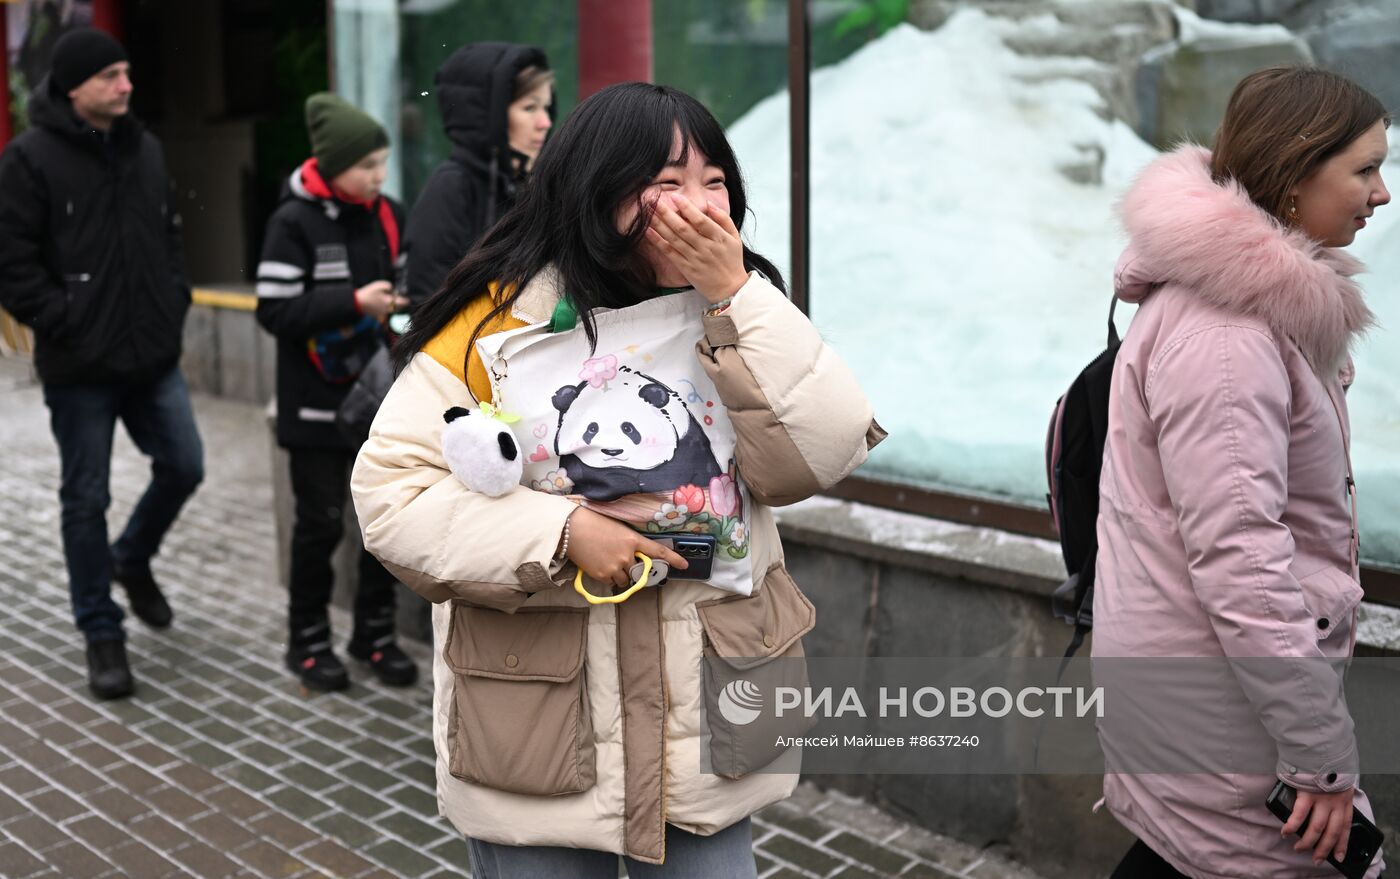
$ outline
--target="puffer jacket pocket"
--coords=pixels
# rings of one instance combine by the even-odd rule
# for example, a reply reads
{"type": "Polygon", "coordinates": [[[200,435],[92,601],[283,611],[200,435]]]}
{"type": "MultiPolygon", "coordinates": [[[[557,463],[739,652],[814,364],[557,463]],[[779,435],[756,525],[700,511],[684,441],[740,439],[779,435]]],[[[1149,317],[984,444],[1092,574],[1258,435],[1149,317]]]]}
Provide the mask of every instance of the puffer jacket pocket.
{"type": "MultiPolygon", "coordinates": [[[[1299,580],[1303,593],[1304,603],[1314,618],[1316,635],[1319,641],[1329,641],[1340,633],[1347,633],[1351,631],[1354,613],[1365,594],[1359,583],[1348,574],[1334,567],[1328,566],[1299,580]]],[[[1350,645],[1342,642],[1343,648],[1350,645]]]]}
{"type": "Polygon", "coordinates": [[[73,342],[90,328],[92,314],[97,305],[96,299],[100,294],[100,285],[92,272],[75,271],[63,274],[66,304],[64,320],[60,335],[65,342],[73,342]]]}
{"type": "Polygon", "coordinates": [[[448,728],[449,770],[457,778],[503,791],[534,796],[557,796],[589,790],[596,778],[594,742],[583,671],[588,623],[588,608],[521,608],[512,614],[455,601],[443,657],[456,676],[448,728]]]}
{"type": "Polygon", "coordinates": [[[815,608],[799,589],[780,562],[767,570],[761,589],[752,596],[719,598],[696,604],[703,631],[704,650],[705,724],[708,731],[711,772],[736,780],[770,764],[787,749],[778,744],[780,738],[801,735],[817,722],[799,712],[787,712],[779,718],[774,709],[777,687],[806,688],[809,682],[801,637],[815,626],[815,608]]]}

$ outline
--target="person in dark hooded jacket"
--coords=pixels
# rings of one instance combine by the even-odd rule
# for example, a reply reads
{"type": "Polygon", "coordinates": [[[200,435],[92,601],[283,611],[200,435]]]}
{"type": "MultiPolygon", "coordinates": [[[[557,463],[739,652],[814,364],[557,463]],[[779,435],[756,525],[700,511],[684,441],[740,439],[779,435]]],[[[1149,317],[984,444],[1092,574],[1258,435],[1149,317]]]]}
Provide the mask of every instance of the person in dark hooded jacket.
{"type": "Polygon", "coordinates": [[[157,629],[170,625],[173,614],[151,573],[150,562],[181,508],[203,478],[203,450],[179,363],[182,329],[192,294],[184,272],[179,227],[161,145],[128,111],[132,87],[125,50],[115,39],[95,29],[79,28],[64,34],[54,46],[49,75],[41,82],[28,105],[31,128],[11,142],[0,159],[0,305],[35,331],[35,362],[60,453],[62,536],[76,626],[86,637],[89,686],[99,699],[129,696],[134,686],[124,645],[123,612],[110,596],[113,578],[125,587],[133,614],[157,629]],[[109,548],[106,519],[113,434],[119,418],[140,450],[152,459],[152,479],[116,543],[109,548]]]}
{"type": "MultiPolygon", "coordinates": [[[[376,120],[331,93],[310,95],[305,109],[313,156],[292,173],[284,199],[269,220],[257,273],[257,321],[277,338],[277,441],[288,450],[295,507],[289,580],[289,637],[285,663],[307,688],[322,691],[345,689],[350,676],[332,648],[328,607],[334,580],[331,558],[342,536],[348,472],[357,449],[336,427],[335,414],[359,374],[386,342],[384,325],[389,315],[408,304],[397,291],[404,259],[400,246],[401,206],[379,191],[385,179],[390,140],[376,120]]],[[[349,654],[366,663],[385,684],[407,687],[417,679],[416,664],[395,644],[395,578],[373,557],[361,551],[349,654]]]]}
{"type": "Polygon", "coordinates": [[[450,155],[431,175],[412,210],[404,240],[409,257],[407,272],[408,297],[415,306],[435,293],[452,268],[514,202],[517,187],[523,183],[552,123],[553,75],[541,48],[507,43],[482,42],[464,45],[454,52],[435,73],[435,85],[445,129],[453,145],[450,155]]]}

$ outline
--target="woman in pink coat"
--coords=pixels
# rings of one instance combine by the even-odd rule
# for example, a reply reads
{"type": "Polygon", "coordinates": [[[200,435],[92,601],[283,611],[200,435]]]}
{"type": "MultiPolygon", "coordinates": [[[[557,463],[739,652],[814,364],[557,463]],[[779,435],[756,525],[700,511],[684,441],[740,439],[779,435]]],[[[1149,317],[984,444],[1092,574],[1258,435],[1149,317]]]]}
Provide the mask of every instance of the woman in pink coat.
{"type": "MultiPolygon", "coordinates": [[[[1379,170],[1387,154],[1387,117],[1381,103],[1355,83],[1324,70],[1283,66],[1252,73],[1236,87],[1212,151],[1189,144],[1159,158],[1144,172],[1120,205],[1130,243],[1116,270],[1118,297],[1141,304],[1115,363],[1101,489],[1093,648],[1097,671],[1104,657],[1203,657],[1229,659],[1267,657],[1290,675],[1283,685],[1234,671],[1197,706],[1218,745],[1245,742],[1256,729],[1278,778],[1216,767],[1187,774],[1123,772],[1147,746],[1120,726],[1100,724],[1108,766],[1103,793],[1110,812],[1139,839],[1114,878],[1336,877],[1325,856],[1343,856],[1353,808],[1370,816],[1370,804],[1358,785],[1353,724],[1325,660],[1351,656],[1360,599],[1345,387],[1351,382],[1350,343],[1373,319],[1353,278],[1362,266],[1343,252],[1376,208],[1390,201],[1379,170]],[[1296,808],[1286,827],[1263,805],[1277,778],[1298,790],[1296,808]]],[[[1384,862],[1378,853],[1366,877],[1378,877],[1384,862]]]]}

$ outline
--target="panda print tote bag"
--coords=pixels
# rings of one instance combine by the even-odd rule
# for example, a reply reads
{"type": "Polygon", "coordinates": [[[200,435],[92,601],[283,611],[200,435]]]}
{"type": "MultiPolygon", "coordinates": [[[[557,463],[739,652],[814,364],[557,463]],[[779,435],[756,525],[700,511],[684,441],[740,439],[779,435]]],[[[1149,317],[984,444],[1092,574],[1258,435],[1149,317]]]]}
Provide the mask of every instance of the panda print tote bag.
{"type": "Polygon", "coordinates": [[[748,596],[753,584],[746,517],[750,498],[735,465],[735,432],[717,392],[697,360],[696,345],[703,336],[702,316],[708,302],[689,289],[621,309],[594,310],[598,344],[591,350],[582,326],[555,334],[547,322],[482,337],[476,346],[492,382],[495,408],[519,419],[511,424],[524,458],[523,483],[536,490],[566,496],[588,508],[621,521],[652,537],[707,535],[714,539],[715,549],[708,585],[748,596]]]}

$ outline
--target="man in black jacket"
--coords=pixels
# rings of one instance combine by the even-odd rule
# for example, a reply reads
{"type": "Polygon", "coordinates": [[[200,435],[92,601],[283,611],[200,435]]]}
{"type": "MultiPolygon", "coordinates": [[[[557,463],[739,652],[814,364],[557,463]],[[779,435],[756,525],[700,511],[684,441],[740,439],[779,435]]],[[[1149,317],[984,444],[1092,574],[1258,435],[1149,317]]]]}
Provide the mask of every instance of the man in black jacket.
{"type": "Polygon", "coordinates": [[[111,596],[112,578],[124,585],[133,614],[155,628],[169,626],[173,614],[151,574],[150,559],[203,475],[203,452],[179,363],[182,327],[190,298],[162,148],[128,112],[132,88],[125,51],[114,39],[96,30],[78,28],[56,43],[50,72],[28,104],[31,128],[8,145],[0,162],[0,304],[35,331],[35,361],[61,457],[62,534],[76,625],[86,638],[90,689],[103,700],[129,695],[134,688],[124,645],[123,613],[111,596]],[[116,544],[109,547],[106,520],[112,440],[118,418],[141,451],[152,459],[152,479],[116,544]]]}

